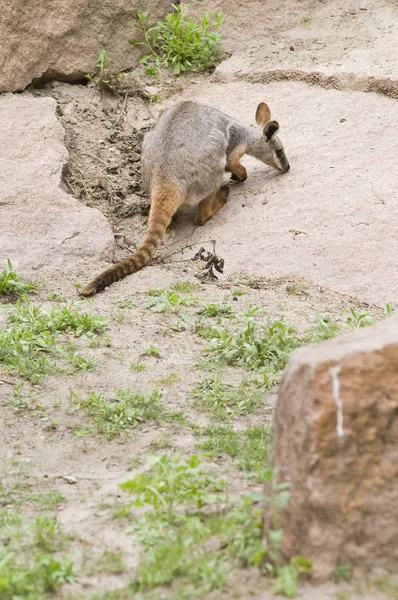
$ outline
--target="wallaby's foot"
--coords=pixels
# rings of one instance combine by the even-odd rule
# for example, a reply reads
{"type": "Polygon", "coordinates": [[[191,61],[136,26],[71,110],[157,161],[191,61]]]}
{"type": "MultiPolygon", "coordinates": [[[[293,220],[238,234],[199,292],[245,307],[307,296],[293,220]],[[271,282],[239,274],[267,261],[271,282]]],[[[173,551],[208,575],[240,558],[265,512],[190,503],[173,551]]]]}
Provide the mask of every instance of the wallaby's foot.
{"type": "Polygon", "coordinates": [[[242,183],[243,182],[247,179],[247,173],[243,166],[244,172],[244,173],[237,174],[239,173],[232,173],[231,176],[231,181],[234,181],[242,183]]]}
{"type": "Polygon", "coordinates": [[[224,185],[214,194],[211,195],[200,202],[196,210],[194,221],[195,225],[199,226],[203,225],[217,212],[226,204],[229,194],[229,187],[226,185],[224,185]]]}

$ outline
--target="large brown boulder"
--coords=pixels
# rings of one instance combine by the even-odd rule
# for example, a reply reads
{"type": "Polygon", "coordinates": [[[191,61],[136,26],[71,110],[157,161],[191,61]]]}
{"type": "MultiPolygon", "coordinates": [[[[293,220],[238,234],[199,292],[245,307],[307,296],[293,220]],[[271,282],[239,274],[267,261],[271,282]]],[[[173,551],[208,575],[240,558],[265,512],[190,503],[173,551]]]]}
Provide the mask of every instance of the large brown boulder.
{"type": "Polygon", "coordinates": [[[398,560],[398,319],[395,315],[377,325],[352,334],[299,350],[293,355],[284,374],[277,405],[272,452],[272,463],[279,481],[291,481],[293,494],[281,515],[280,525],[284,530],[283,552],[289,557],[299,553],[312,560],[315,577],[328,577],[337,565],[347,563],[365,570],[377,567],[396,573],[398,560]]]}
{"type": "Polygon", "coordinates": [[[136,21],[136,9],[144,11],[150,10],[154,21],[171,10],[171,0],[105,0],[97,2],[90,0],[37,0],[33,2],[25,0],[2,0],[0,14],[0,92],[23,90],[31,81],[46,80],[56,78],[69,81],[78,80],[94,70],[96,59],[101,49],[105,48],[113,67],[117,70],[126,69],[135,65],[142,48],[128,44],[128,39],[135,36],[133,25],[136,21]]]}

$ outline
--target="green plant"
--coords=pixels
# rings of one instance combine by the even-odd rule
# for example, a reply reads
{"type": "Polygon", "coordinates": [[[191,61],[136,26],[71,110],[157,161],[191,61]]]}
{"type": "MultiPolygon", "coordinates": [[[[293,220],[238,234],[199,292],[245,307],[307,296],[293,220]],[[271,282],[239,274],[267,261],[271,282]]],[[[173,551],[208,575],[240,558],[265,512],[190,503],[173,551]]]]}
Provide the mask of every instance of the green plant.
{"type": "Polygon", "coordinates": [[[160,358],[161,355],[160,352],[155,346],[151,345],[149,347],[142,352],[142,356],[149,356],[157,358],[160,358]]]}
{"type": "Polygon", "coordinates": [[[310,338],[313,338],[313,341],[321,341],[329,339],[337,336],[341,332],[341,328],[339,324],[335,322],[332,318],[326,317],[328,316],[317,315],[316,320],[316,325],[315,329],[311,333],[310,338]]]}
{"type": "Polygon", "coordinates": [[[233,315],[232,307],[228,305],[208,304],[198,312],[201,315],[211,317],[229,317],[233,315]]]}
{"type": "Polygon", "coordinates": [[[119,574],[123,573],[125,569],[124,562],[124,556],[122,551],[115,551],[105,550],[101,556],[96,559],[91,567],[89,568],[88,573],[90,574],[98,572],[104,573],[119,574]]]}
{"type": "Polygon", "coordinates": [[[17,413],[24,410],[37,410],[42,408],[42,407],[35,398],[33,392],[30,392],[24,395],[24,384],[20,383],[13,386],[13,396],[6,399],[7,404],[11,405],[17,413]]]}
{"type": "Polygon", "coordinates": [[[208,355],[229,364],[238,364],[250,369],[264,370],[267,375],[278,376],[285,365],[292,351],[302,343],[295,333],[293,328],[281,319],[274,321],[263,319],[259,321],[255,318],[260,309],[252,309],[245,314],[245,319],[243,323],[236,325],[225,326],[219,323],[210,327],[210,345],[207,350],[208,355]]]}
{"type": "Polygon", "coordinates": [[[223,22],[223,16],[221,11],[214,14],[214,23],[211,22],[209,12],[205,12],[199,23],[190,18],[187,10],[173,4],[174,12],[167,14],[163,21],[158,21],[154,26],[149,26],[150,14],[137,11],[138,23],[133,26],[143,35],[141,39],[129,39],[130,44],[144,46],[148,52],[141,60],[147,67],[153,65],[158,68],[171,66],[175,74],[191,70],[201,70],[213,66],[222,56],[221,34],[217,31],[223,22]]]}
{"type": "Polygon", "coordinates": [[[191,305],[196,300],[193,298],[182,298],[175,292],[171,292],[163,290],[150,290],[150,294],[151,298],[145,305],[146,308],[150,308],[154,312],[158,313],[165,312],[178,312],[182,307],[191,305]]]}
{"type": "Polygon", "coordinates": [[[373,324],[377,321],[374,316],[368,313],[358,312],[353,308],[351,306],[349,310],[351,314],[347,317],[346,322],[352,329],[356,329],[361,327],[365,327],[373,324]]]}
{"type": "Polygon", "coordinates": [[[10,259],[7,259],[7,267],[0,271],[0,294],[12,294],[16,293],[21,294],[25,293],[29,290],[35,289],[37,287],[32,283],[25,283],[22,276],[15,271],[12,266],[10,259]]]}
{"type": "Polygon", "coordinates": [[[181,281],[179,282],[175,282],[175,283],[171,285],[171,290],[178,293],[186,293],[184,294],[193,293],[197,288],[197,284],[193,282],[187,281],[181,281]]]}
{"type": "Polygon", "coordinates": [[[145,370],[145,368],[146,368],[144,364],[140,362],[130,362],[129,369],[135,372],[139,372],[145,370]]]}
{"type": "Polygon", "coordinates": [[[201,450],[213,456],[225,453],[237,461],[238,468],[243,471],[255,476],[257,480],[262,481],[267,471],[268,451],[270,437],[270,433],[269,429],[261,426],[256,426],[250,427],[242,431],[238,431],[226,426],[216,426],[212,425],[205,429],[203,434],[207,439],[199,445],[201,450]]]}
{"type": "Polygon", "coordinates": [[[112,92],[116,92],[116,86],[117,76],[111,72],[108,63],[109,63],[106,49],[103,49],[99,52],[95,66],[96,70],[95,74],[87,74],[86,77],[89,81],[93,82],[98,88],[102,89],[106,89],[112,92]]]}
{"type": "Polygon", "coordinates": [[[166,420],[169,414],[160,401],[161,395],[156,389],[150,395],[145,395],[138,393],[134,393],[129,390],[123,389],[119,389],[116,395],[117,397],[115,401],[111,401],[94,392],[85,398],[81,398],[71,390],[70,395],[70,403],[72,407],[84,410],[89,417],[92,418],[100,433],[105,433],[109,439],[110,439],[126,430],[138,427],[141,423],[149,420],[158,421],[164,418],[166,420]]]}
{"type": "Polygon", "coordinates": [[[289,495],[286,484],[276,484],[272,470],[267,470],[266,477],[271,487],[265,499],[271,508],[271,526],[265,540],[262,534],[261,507],[254,504],[265,497],[257,493],[244,496],[233,504],[227,503],[222,483],[207,469],[202,469],[199,457],[193,456],[183,461],[180,455],[149,457],[150,470],[139,474],[133,479],[122,484],[121,488],[134,496],[133,500],[122,509],[124,518],[133,505],[132,523],[129,529],[143,546],[140,564],[130,587],[131,592],[144,592],[142,598],[153,597],[145,595],[160,586],[171,585],[175,594],[171,598],[200,598],[214,590],[224,590],[234,569],[240,566],[256,566],[268,572],[274,579],[275,588],[293,598],[298,576],[303,573],[310,574],[312,565],[303,558],[297,556],[287,565],[283,562],[280,551],[281,541],[281,531],[276,529],[278,512],[287,502],[289,495]],[[137,509],[144,508],[142,516],[137,516],[137,509]],[[222,511],[218,509],[221,502],[224,507],[222,511]]]}
{"type": "Polygon", "coordinates": [[[349,563],[345,563],[343,564],[337,565],[334,570],[332,576],[333,578],[336,582],[347,581],[351,580],[352,576],[352,567],[349,563]]]}
{"type": "Polygon", "coordinates": [[[246,414],[256,409],[262,402],[261,395],[257,392],[251,392],[245,379],[237,386],[229,385],[223,382],[219,374],[216,375],[204,378],[197,382],[193,390],[193,396],[196,407],[203,411],[208,411],[221,419],[227,419],[233,416],[246,414]]]}
{"type": "Polygon", "coordinates": [[[76,337],[95,335],[102,332],[105,327],[106,320],[94,314],[81,311],[79,306],[54,306],[47,310],[32,305],[25,294],[22,299],[17,301],[15,310],[9,314],[6,326],[0,329],[0,362],[4,364],[9,368],[14,369],[21,375],[34,382],[38,382],[44,374],[54,372],[58,369],[56,361],[62,359],[67,359],[67,340],[64,336],[71,331],[76,337]]]}

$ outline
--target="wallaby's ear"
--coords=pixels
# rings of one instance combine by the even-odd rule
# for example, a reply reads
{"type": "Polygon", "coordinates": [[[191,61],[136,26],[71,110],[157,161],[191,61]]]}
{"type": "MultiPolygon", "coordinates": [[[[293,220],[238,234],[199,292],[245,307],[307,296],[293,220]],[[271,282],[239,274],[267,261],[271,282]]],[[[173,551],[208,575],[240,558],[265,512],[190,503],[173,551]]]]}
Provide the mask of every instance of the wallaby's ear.
{"type": "Polygon", "coordinates": [[[261,126],[265,126],[268,121],[270,121],[271,117],[271,113],[269,108],[267,104],[263,102],[262,102],[258,105],[256,113],[256,121],[257,125],[261,126]]]}
{"type": "Polygon", "coordinates": [[[264,128],[263,132],[266,138],[266,139],[268,143],[271,139],[279,129],[279,123],[276,121],[269,121],[264,128]]]}

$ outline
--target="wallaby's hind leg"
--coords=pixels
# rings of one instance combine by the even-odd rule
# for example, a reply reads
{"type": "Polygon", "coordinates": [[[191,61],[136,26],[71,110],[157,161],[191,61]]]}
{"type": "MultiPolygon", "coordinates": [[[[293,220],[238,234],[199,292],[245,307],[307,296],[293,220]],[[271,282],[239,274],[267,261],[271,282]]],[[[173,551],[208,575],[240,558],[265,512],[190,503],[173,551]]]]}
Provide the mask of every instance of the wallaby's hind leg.
{"type": "Polygon", "coordinates": [[[194,219],[195,225],[203,225],[217,212],[224,206],[227,201],[229,193],[229,188],[225,185],[220,188],[217,192],[212,194],[200,202],[197,207],[195,217],[194,219]]]}
{"type": "Polygon", "coordinates": [[[240,158],[244,155],[246,151],[246,147],[242,146],[238,146],[228,157],[226,167],[226,171],[232,172],[231,179],[235,181],[244,182],[247,178],[247,172],[245,167],[240,164],[240,158]]]}

